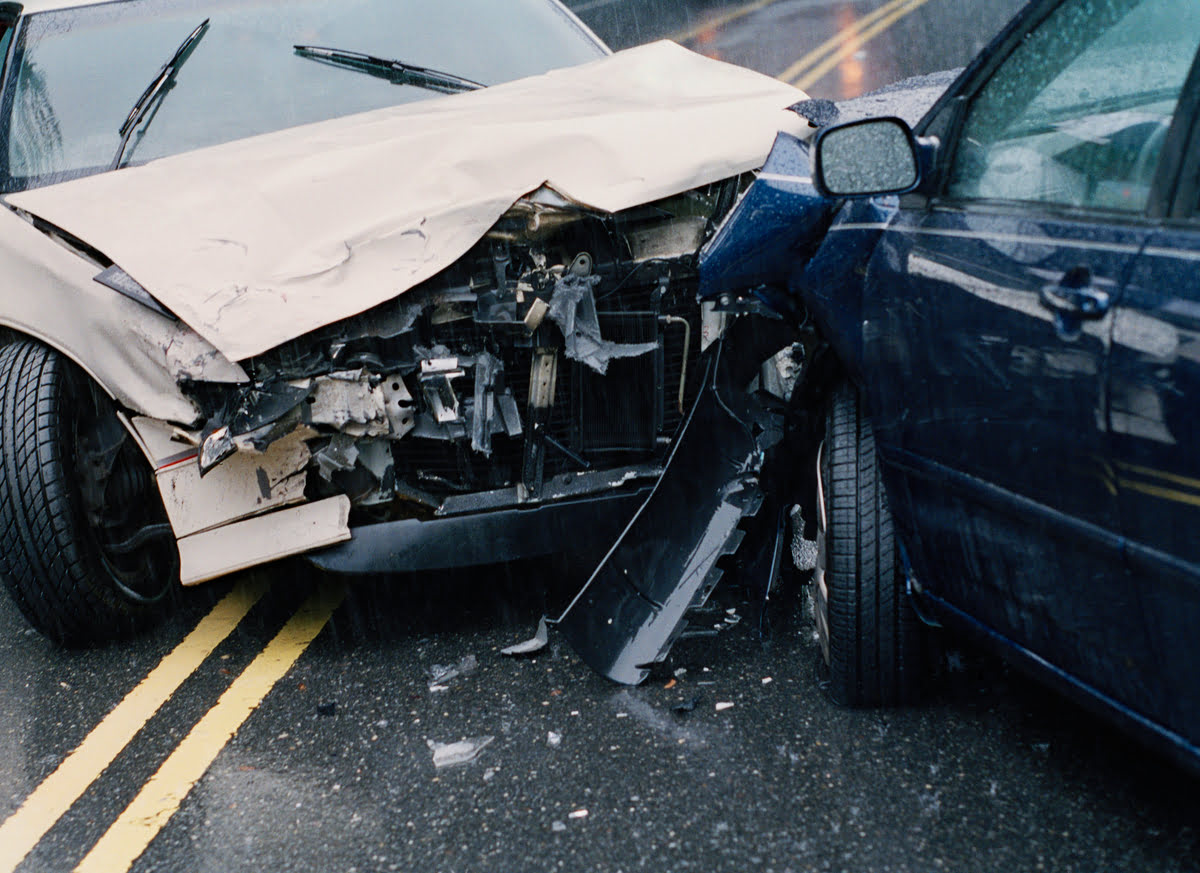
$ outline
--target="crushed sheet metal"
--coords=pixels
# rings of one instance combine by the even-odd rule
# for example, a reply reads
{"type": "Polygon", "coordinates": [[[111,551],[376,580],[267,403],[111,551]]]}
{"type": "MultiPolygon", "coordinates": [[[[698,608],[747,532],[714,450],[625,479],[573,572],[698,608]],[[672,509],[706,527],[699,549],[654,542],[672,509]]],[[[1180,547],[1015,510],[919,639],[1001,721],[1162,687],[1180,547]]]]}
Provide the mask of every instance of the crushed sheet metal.
{"type": "Polygon", "coordinates": [[[279,511],[183,538],[178,541],[181,564],[180,574],[182,585],[192,585],[282,558],[349,540],[352,536],[348,525],[350,502],[343,494],[317,502],[279,511]]]}
{"type": "Polygon", "coordinates": [[[602,375],[606,373],[610,361],[617,358],[636,357],[654,352],[659,347],[657,342],[630,344],[604,340],[601,333],[593,288],[600,281],[600,277],[586,277],[568,274],[557,281],[550,304],[549,316],[561,329],[565,340],[564,351],[567,358],[580,362],[602,375]]]}
{"type": "Polygon", "coordinates": [[[103,252],[229,359],[239,361],[391,299],[457,261],[521,197],[547,184],[573,202],[613,213],[758,168],[780,129],[811,133],[806,121],[786,109],[804,94],[777,80],[661,42],[628,50],[595,62],[480,90],[268,134],[10,196],[7,201],[63,228],[103,252]]]}
{"type": "MultiPolygon", "coordinates": [[[[177,537],[184,537],[304,501],[304,492],[310,452],[304,440],[312,434],[303,428],[275,442],[262,454],[236,453],[202,478],[193,449],[173,463],[169,456],[157,470],[156,478],[168,517],[177,537]]],[[[171,430],[170,425],[144,418],[136,418],[132,422],[146,444],[163,444],[163,430],[171,430]]]]}
{"type": "MultiPolygon", "coordinates": [[[[326,425],[354,437],[380,437],[388,435],[392,427],[387,408],[387,399],[381,385],[373,385],[366,370],[336,372],[314,380],[313,392],[308,401],[308,420],[313,424],[326,425]]],[[[387,382],[403,384],[401,378],[397,375],[386,377],[387,382]]]]}

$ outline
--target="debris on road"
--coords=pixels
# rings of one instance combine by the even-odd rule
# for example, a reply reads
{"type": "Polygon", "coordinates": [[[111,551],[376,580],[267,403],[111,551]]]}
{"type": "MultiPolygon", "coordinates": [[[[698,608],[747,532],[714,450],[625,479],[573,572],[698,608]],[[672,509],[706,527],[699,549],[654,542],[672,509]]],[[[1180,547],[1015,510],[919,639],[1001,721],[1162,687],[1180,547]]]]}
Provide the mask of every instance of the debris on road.
{"type": "Polygon", "coordinates": [[[548,628],[545,615],[540,620],[534,637],[523,642],[508,647],[501,650],[501,654],[507,656],[516,656],[534,654],[545,648],[548,643],[548,628]]]}
{"type": "Polygon", "coordinates": [[[432,750],[434,767],[438,769],[466,764],[475,760],[483,750],[495,740],[494,736],[477,737],[456,742],[445,744],[432,740],[427,740],[427,746],[432,750]]]}
{"type": "Polygon", "coordinates": [[[702,696],[697,694],[685,701],[671,708],[676,714],[683,714],[693,712],[701,700],[702,696]]]}
{"type": "Polygon", "coordinates": [[[448,690],[450,681],[474,673],[478,667],[478,661],[474,655],[466,655],[455,665],[448,665],[434,664],[429,671],[429,691],[434,692],[448,690]]]}
{"type": "Polygon", "coordinates": [[[573,819],[582,819],[588,817],[589,811],[585,808],[580,808],[569,813],[568,818],[573,819]]]}
{"type": "Polygon", "coordinates": [[[715,711],[720,712],[733,708],[735,704],[732,702],[717,702],[715,705],[715,711]]]}
{"type": "Polygon", "coordinates": [[[547,735],[547,744],[552,748],[556,748],[560,746],[563,740],[562,734],[554,731],[549,731],[547,735]]]}

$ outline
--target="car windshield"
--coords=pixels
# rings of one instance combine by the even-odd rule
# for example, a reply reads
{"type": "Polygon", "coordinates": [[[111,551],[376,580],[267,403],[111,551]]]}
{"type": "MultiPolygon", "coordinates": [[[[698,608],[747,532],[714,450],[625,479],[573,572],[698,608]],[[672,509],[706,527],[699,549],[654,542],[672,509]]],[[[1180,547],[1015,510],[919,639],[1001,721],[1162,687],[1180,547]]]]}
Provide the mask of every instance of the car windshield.
{"type": "Polygon", "coordinates": [[[127,162],[135,163],[298,125],[439,96],[437,91],[366,76],[356,70],[312,61],[293,50],[295,45],[317,45],[393,59],[491,85],[591,60],[605,50],[557,6],[547,0],[443,0],[301,0],[250,2],[243,0],[132,0],[27,15],[18,29],[4,91],[3,191],[18,190],[107,170],[121,143],[120,129],[135,102],[190,33],[207,18],[211,24],[178,73],[168,94],[161,94],[132,136],[137,148],[127,162]]]}

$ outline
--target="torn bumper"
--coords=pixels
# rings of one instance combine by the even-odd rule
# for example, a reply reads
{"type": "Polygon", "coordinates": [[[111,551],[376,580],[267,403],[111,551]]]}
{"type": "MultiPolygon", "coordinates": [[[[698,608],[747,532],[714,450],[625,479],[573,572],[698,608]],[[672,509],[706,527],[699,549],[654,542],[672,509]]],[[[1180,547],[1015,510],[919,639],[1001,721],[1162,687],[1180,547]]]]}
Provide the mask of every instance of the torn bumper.
{"type": "Polygon", "coordinates": [[[427,520],[409,519],[351,529],[351,540],[333,548],[305,555],[308,562],[325,571],[350,575],[368,575],[470,567],[561,553],[566,542],[577,555],[601,554],[610,547],[651,492],[648,487],[627,493],[608,494],[529,508],[509,508],[482,513],[427,520]]]}

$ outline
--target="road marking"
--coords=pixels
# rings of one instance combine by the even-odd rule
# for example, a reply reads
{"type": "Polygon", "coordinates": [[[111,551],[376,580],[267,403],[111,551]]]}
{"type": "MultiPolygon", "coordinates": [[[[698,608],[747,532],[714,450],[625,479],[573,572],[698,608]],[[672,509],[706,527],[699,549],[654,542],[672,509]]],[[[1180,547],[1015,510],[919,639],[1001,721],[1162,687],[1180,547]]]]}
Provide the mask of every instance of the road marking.
{"type": "Polygon", "coordinates": [[[179,808],[190,791],[270,690],[288,671],[325,626],[345,596],[345,586],[325,582],[302,606],[267,646],[229,687],[214,706],[181,742],[120,816],[76,868],[76,873],[122,873],[130,868],[179,808]]]}
{"type": "Polygon", "coordinates": [[[850,27],[838,33],[808,53],[777,77],[803,90],[808,89],[841,62],[855,53],[865,44],[906,16],[926,4],[930,0],[891,0],[883,6],[858,20],[850,27]]]}
{"type": "Polygon", "coordinates": [[[239,623],[267,590],[265,579],[257,577],[238,583],[163,660],[105,717],[0,827],[0,873],[11,873],[63,815],[124,749],[147,722],[239,623]]]}
{"type": "Polygon", "coordinates": [[[748,5],[706,21],[694,27],[666,38],[681,44],[689,42],[706,32],[712,30],[716,30],[774,4],[781,0],[759,0],[748,5]]]}

